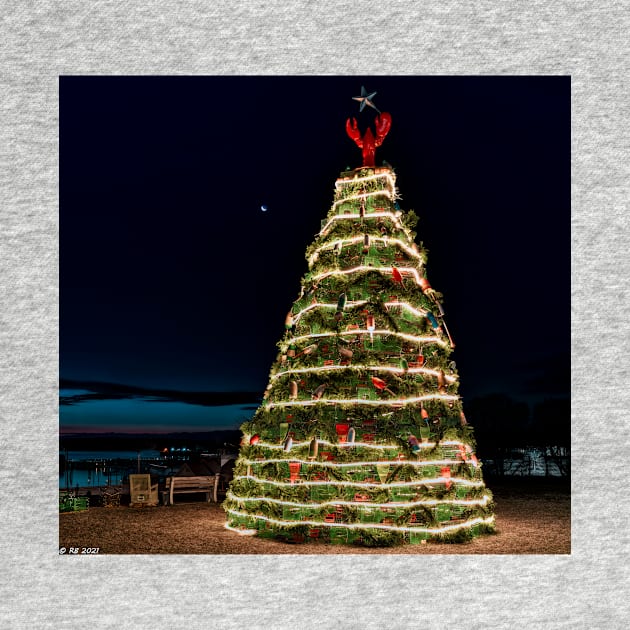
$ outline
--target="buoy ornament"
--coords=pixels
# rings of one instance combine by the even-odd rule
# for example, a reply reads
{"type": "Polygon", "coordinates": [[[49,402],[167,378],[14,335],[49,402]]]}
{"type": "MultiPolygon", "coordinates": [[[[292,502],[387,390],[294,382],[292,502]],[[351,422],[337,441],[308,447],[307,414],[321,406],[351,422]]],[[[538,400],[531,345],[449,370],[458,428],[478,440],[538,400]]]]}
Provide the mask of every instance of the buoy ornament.
{"type": "Polygon", "coordinates": [[[386,388],[387,384],[384,380],[377,377],[372,377],[372,383],[377,389],[382,390],[386,388]]]}
{"type": "Polygon", "coordinates": [[[298,479],[301,466],[301,462],[289,461],[290,481],[293,485],[298,479]]]}
{"type": "Polygon", "coordinates": [[[319,386],[313,391],[312,398],[312,399],[317,400],[321,399],[323,395],[326,388],[326,384],[323,384],[319,386]]]}
{"type": "Polygon", "coordinates": [[[313,438],[310,442],[309,447],[309,456],[308,454],[309,459],[313,459],[317,458],[318,453],[319,445],[317,438],[313,438]]]}
{"type": "Polygon", "coordinates": [[[292,401],[293,400],[297,399],[298,395],[298,383],[295,381],[291,381],[289,385],[289,397],[292,401]]]}
{"type": "Polygon", "coordinates": [[[437,332],[441,332],[441,328],[440,325],[434,315],[429,311],[427,311],[426,316],[429,321],[432,328],[437,332]]]}
{"type": "Polygon", "coordinates": [[[420,444],[418,440],[415,435],[410,435],[408,439],[408,442],[413,453],[417,454],[421,449],[420,444]]]}
{"type": "Polygon", "coordinates": [[[452,484],[451,477],[451,471],[449,467],[442,467],[440,471],[441,472],[441,476],[445,479],[445,483],[446,489],[450,489],[450,488],[452,484]]]}
{"type": "Polygon", "coordinates": [[[347,298],[345,293],[341,293],[338,299],[336,312],[335,317],[336,321],[341,321],[343,315],[343,311],[346,305],[347,298]]]}
{"type": "Polygon", "coordinates": [[[366,327],[370,334],[370,341],[373,342],[373,333],[375,329],[375,320],[373,315],[368,315],[366,319],[366,327]]]}
{"type": "Polygon", "coordinates": [[[296,354],[295,357],[296,358],[300,356],[306,356],[317,350],[318,346],[317,344],[311,344],[303,349],[300,353],[296,354]]]}
{"type": "Polygon", "coordinates": [[[446,393],[446,381],[444,372],[440,369],[438,372],[437,378],[438,392],[443,394],[446,393]]]}
{"type": "Polygon", "coordinates": [[[337,304],[337,311],[342,311],[344,310],[346,305],[347,299],[346,293],[341,293],[339,296],[337,304]]]}
{"type": "Polygon", "coordinates": [[[353,351],[347,348],[339,347],[338,350],[341,357],[345,359],[351,359],[353,355],[353,351]]]}
{"type": "Polygon", "coordinates": [[[335,428],[337,435],[339,443],[346,443],[348,439],[348,436],[350,429],[349,425],[340,423],[336,424],[335,428]]]}

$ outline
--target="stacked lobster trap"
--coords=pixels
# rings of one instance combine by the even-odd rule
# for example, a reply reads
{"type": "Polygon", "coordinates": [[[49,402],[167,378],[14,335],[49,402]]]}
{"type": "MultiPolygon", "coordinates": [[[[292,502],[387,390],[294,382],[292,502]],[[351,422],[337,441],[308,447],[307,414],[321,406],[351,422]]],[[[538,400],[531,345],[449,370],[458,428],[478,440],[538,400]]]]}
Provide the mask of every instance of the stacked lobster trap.
{"type": "Polygon", "coordinates": [[[244,435],[232,482],[224,506],[228,515],[227,527],[237,532],[297,542],[314,540],[371,545],[413,544],[429,540],[467,540],[477,534],[493,531],[492,495],[485,486],[471,428],[466,422],[458,392],[458,372],[450,356],[454,345],[444,319],[443,299],[426,280],[426,252],[414,242],[415,213],[402,211],[398,202],[393,168],[366,166],[340,174],[333,204],[314,243],[307,249],[308,271],[302,282],[302,291],[286,318],[285,330],[260,408],[242,430],[244,435]]]}

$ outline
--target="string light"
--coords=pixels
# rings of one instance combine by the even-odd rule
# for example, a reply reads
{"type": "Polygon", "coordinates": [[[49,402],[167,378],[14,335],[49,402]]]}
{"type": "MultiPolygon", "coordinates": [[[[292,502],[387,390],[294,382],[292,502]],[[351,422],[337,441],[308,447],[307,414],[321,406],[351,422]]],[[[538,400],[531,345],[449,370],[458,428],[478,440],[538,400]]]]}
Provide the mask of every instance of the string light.
{"type": "Polygon", "coordinates": [[[370,191],[369,192],[354,194],[342,198],[335,201],[332,206],[333,211],[335,210],[337,205],[347,203],[356,200],[366,199],[372,197],[380,196],[384,196],[391,200],[395,197],[395,192],[385,189],[370,191]]]}
{"type": "MultiPolygon", "coordinates": [[[[416,336],[404,333],[397,332],[385,329],[376,329],[372,334],[376,335],[391,336],[397,337],[409,341],[420,344],[429,344],[434,343],[445,347],[448,345],[440,337],[434,336],[416,336]]],[[[337,332],[313,333],[292,338],[283,342],[283,347],[303,341],[308,339],[339,336],[368,335],[371,333],[367,329],[357,329],[337,332]]]]}
{"type": "Polygon", "coordinates": [[[454,401],[459,400],[459,396],[446,394],[428,394],[423,396],[404,398],[400,399],[378,400],[363,399],[359,398],[349,399],[328,399],[320,398],[316,400],[305,400],[281,402],[276,403],[272,402],[266,404],[266,408],[296,406],[310,406],[323,403],[326,404],[342,404],[382,406],[395,406],[406,405],[429,400],[437,400],[454,401]]]}
{"type": "MultiPolygon", "coordinates": [[[[408,311],[421,318],[427,315],[428,311],[422,309],[418,309],[406,302],[400,301],[394,301],[390,302],[385,302],[384,305],[387,308],[393,308],[400,307],[408,311]]],[[[299,320],[305,313],[316,308],[334,309],[338,308],[336,303],[325,303],[315,302],[306,307],[293,316],[293,323],[297,324],[299,320]]],[[[363,305],[369,302],[366,300],[359,300],[357,301],[347,301],[345,308],[347,309],[363,305]]],[[[353,334],[347,332],[345,334],[353,334]]]]}
{"type": "MultiPolygon", "coordinates": [[[[322,250],[331,249],[338,247],[342,248],[346,244],[351,245],[355,243],[363,241],[364,237],[361,236],[344,239],[339,239],[323,245],[315,250],[308,260],[309,266],[311,266],[316,261],[316,257],[322,250]]],[[[421,266],[423,263],[422,257],[420,253],[411,248],[401,240],[396,238],[371,236],[370,239],[374,242],[382,242],[386,245],[390,243],[395,244],[402,248],[411,256],[418,259],[421,266]]]]}
{"type": "MultiPolygon", "coordinates": [[[[306,307],[293,316],[293,323],[297,324],[302,315],[311,310],[315,308],[327,308],[336,309],[338,304],[326,303],[322,303],[316,302],[310,304],[306,307]]],[[[345,309],[347,309],[365,304],[369,301],[365,300],[360,300],[358,301],[347,301],[345,309]]]]}
{"type": "MultiPolygon", "coordinates": [[[[363,443],[358,442],[352,443],[343,443],[331,442],[320,438],[318,441],[321,445],[343,448],[359,447],[377,450],[400,450],[400,444],[385,444],[363,443]]],[[[453,440],[439,442],[440,446],[463,446],[467,451],[472,452],[472,447],[464,442],[453,440]]],[[[284,449],[283,444],[276,444],[259,441],[256,447],[271,449],[284,449]]],[[[310,444],[310,440],[301,442],[293,442],[292,450],[302,447],[306,447],[310,444]]],[[[438,445],[436,442],[423,442],[419,444],[420,448],[431,449],[438,445]]],[[[249,441],[250,436],[245,434],[243,440],[249,441]]]]}
{"type": "MultiPolygon", "coordinates": [[[[374,212],[364,216],[358,213],[354,213],[340,214],[332,216],[324,227],[320,230],[319,235],[323,237],[328,229],[335,221],[339,220],[371,218],[387,217],[391,219],[397,228],[407,233],[407,230],[402,225],[395,214],[391,212],[374,212]]],[[[339,201],[334,203],[340,203],[339,201]]]]}
{"type": "Polygon", "coordinates": [[[424,310],[418,309],[405,302],[397,301],[387,302],[383,304],[387,308],[391,308],[400,307],[410,312],[419,317],[425,317],[428,311],[424,310]]]}
{"type": "Polygon", "coordinates": [[[245,516],[255,519],[286,527],[291,527],[307,525],[319,527],[342,527],[348,529],[361,529],[365,530],[374,529],[389,531],[404,532],[419,532],[433,534],[440,534],[465,528],[469,528],[479,524],[490,524],[494,522],[494,516],[484,518],[478,517],[464,522],[437,528],[429,528],[417,526],[413,527],[378,524],[358,523],[346,523],[342,524],[323,521],[304,520],[298,521],[287,521],[256,514],[256,515],[244,514],[229,507],[226,511],[236,516],[245,516]]]}
{"type": "MultiPolygon", "coordinates": [[[[343,370],[364,371],[362,370],[375,371],[382,371],[397,374],[401,374],[405,373],[416,374],[421,373],[437,377],[440,371],[427,368],[411,368],[405,369],[400,367],[390,366],[338,365],[331,366],[316,366],[308,368],[286,370],[275,374],[271,376],[272,380],[279,378],[286,375],[325,372],[343,370]]],[[[445,375],[445,379],[449,382],[455,382],[457,378],[450,375],[445,375]]]]}
{"type": "Polygon", "coordinates": [[[262,501],[284,506],[304,508],[315,508],[327,506],[335,506],[340,505],[354,507],[365,510],[384,508],[404,508],[420,506],[454,505],[465,506],[486,506],[490,500],[489,496],[485,495],[480,499],[427,499],[404,502],[372,503],[359,501],[333,500],[311,503],[306,503],[294,502],[262,496],[258,497],[239,497],[228,490],[227,497],[241,503],[254,502],[262,501]]]}
{"type": "Polygon", "coordinates": [[[240,535],[255,536],[259,531],[255,529],[242,529],[230,526],[227,522],[224,524],[224,528],[240,535]]]}
{"type": "MultiPolygon", "coordinates": [[[[389,273],[390,275],[393,271],[393,267],[377,267],[366,265],[361,265],[351,268],[334,270],[321,273],[310,279],[314,282],[319,281],[327,277],[332,276],[347,275],[362,271],[377,271],[383,274],[389,273]]],[[[416,283],[421,287],[421,277],[416,268],[408,267],[400,267],[396,269],[401,273],[408,273],[414,276],[416,283]]]]}
{"type": "Polygon", "coordinates": [[[282,459],[273,459],[257,460],[243,459],[242,462],[246,465],[264,465],[270,463],[285,463],[289,461],[295,462],[316,467],[333,468],[372,467],[383,464],[405,465],[422,467],[422,466],[453,465],[458,465],[464,463],[460,460],[447,459],[439,460],[407,460],[386,462],[380,461],[333,462],[325,461],[303,460],[293,457],[282,459]]]}
{"type": "Polygon", "coordinates": [[[355,178],[341,178],[336,180],[335,187],[337,190],[341,190],[343,186],[347,187],[354,184],[364,182],[371,181],[382,178],[387,179],[392,189],[395,189],[395,178],[391,171],[386,171],[388,172],[377,173],[373,175],[355,178]]]}
{"type": "MultiPolygon", "coordinates": [[[[406,487],[433,484],[444,484],[447,482],[455,483],[463,486],[478,487],[484,486],[483,481],[475,481],[462,478],[447,477],[424,478],[419,480],[386,483],[366,482],[350,481],[328,480],[300,481],[299,485],[304,487],[328,485],[365,488],[383,488],[406,487]]],[[[265,484],[269,484],[280,487],[296,487],[296,483],[278,481],[267,479],[263,479],[250,474],[235,476],[234,479],[248,479],[257,483],[265,484]]],[[[382,464],[387,462],[379,462],[382,464]]]]}

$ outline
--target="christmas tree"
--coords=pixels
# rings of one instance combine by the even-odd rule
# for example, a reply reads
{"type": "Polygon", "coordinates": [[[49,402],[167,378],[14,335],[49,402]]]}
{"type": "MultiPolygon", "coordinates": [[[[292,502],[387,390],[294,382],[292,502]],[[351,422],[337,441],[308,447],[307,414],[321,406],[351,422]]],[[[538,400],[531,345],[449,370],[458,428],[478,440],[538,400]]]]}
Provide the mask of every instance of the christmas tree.
{"type": "MultiPolygon", "coordinates": [[[[342,173],[336,183],[335,199],[315,241],[307,248],[308,272],[303,279],[301,294],[286,317],[284,334],[262,403],[251,421],[242,425],[243,437],[233,479],[223,505],[229,517],[226,527],[240,533],[297,542],[315,540],[376,546],[439,541],[465,541],[481,533],[493,531],[492,496],[483,481],[480,463],[476,457],[473,430],[467,423],[459,396],[457,368],[450,358],[454,345],[444,319],[441,295],[431,287],[426,276],[427,253],[415,243],[416,213],[399,208],[394,170],[389,166],[375,167],[375,151],[391,128],[391,114],[379,112],[375,119],[375,134],[369,128],[362,134],[355,119],[347,120],[346,132],[362,151],[363,166],[342,173]]],[[[359,108],[374,107],[373,96],[362,89],[359,108]]]]}

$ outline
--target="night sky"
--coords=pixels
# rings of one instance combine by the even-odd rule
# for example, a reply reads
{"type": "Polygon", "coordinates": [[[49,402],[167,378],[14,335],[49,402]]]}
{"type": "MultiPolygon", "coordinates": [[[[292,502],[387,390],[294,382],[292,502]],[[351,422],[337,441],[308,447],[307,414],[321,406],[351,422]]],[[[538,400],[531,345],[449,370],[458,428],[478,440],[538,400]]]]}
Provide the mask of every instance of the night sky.
{"type": "Polygon", "coordinates": [[[446,322],[457,346],[455,354],[464,401],[496,391],[530,403],[552,396],[570,396],[570,77],[61,77],[60,84],[60,323],[61,431],[203,430],[237,426],[251,415],[264,388],[284,330],[284,317],[299,294],[301,277],[308,271],[304,251],[313,240],[333,201],[334,183],[342,169],[360,166],[360,152],[345,133],[345,118],[356,116],[363,130],[377,112],[352,100],[365,84],[379,109],[393,114],[392,129],[376,156],[377,165],[386,160],[395,168],[402,210],[414,209],[420,218],[417,238],[428,250],[427,278],[444,296],[446,322]],[[210,392],[253,392],[215,399],[210,392]]]}

